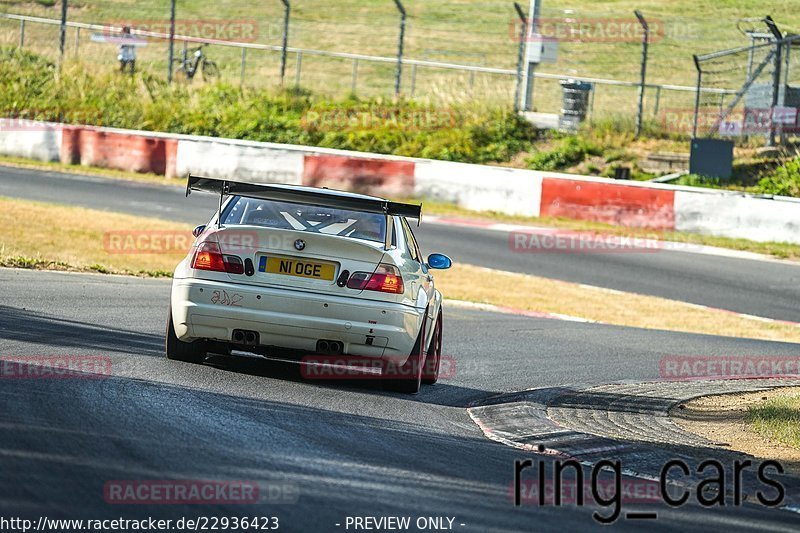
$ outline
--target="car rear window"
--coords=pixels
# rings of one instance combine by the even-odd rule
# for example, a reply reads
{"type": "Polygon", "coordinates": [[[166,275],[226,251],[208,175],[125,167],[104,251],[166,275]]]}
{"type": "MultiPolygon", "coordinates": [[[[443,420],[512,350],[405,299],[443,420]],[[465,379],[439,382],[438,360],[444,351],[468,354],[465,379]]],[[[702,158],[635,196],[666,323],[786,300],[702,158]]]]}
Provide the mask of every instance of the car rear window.
{"type": "Polygon", "coordinates": [[[326,208],[311,205],[282,202],[241,197],[237,197],[224,208],[223,225],[252,225],[270,228],[293,230],[346,237],[383,243],[386,235],[386,219],[384,215],[347,210],[326,208]]]}

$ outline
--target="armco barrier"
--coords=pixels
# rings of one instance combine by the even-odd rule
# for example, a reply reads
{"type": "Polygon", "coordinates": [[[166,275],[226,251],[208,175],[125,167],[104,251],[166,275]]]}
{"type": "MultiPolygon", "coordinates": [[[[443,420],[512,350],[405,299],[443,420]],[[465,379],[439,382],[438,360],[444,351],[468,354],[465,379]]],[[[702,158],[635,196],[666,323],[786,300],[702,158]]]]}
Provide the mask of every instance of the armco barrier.
{"type": "Polygon", "coordinates": [[[680,231],[709,234],[760,241],[792,242],[800,244],[800,200],[788,198],[777,199],[756,197],[738,193],[711,193],[679,190],[675,194],[676,229],[680,231]]]}
{"type": "Polygon", "coordinates": [[[20,132],[0,128],[0,154],[50,161],[58,161],[134,171],[183,176],[190,172],[213,177],[250,181],[325,186],[393,196],[415,195],[472,209],[530,216],[566,217],[662,230],[677,230],[755,240],[800,243],[800,200],[785,198],[765,198],[727,191],[637,182],[621,182],[600,178],[354,152],[311,147],[106,128],[37,123],[20,132]]]}
{"type": "Polygon", "coordinates": [[[175,167],[178,144],[176,139],[143,135],[138,132],[130,132],[122,133],[101,128],[65,127],[62,132],[61,161],[68,164],[73,164],[171,176],[175,176],[175,167]]]}
{"type": "Polygon", "coordinates": [[[62,132],[60,126],[42,123],[42,127],[36,129],[18,130],[4,130],[0,127],[0,154],[8,156],[18,157],[47,162],[58,161],[62,142],[62,132]]]}
{"type": "Polygon", "coordinates": [[[242,141],[232,142],[227,140],[202,137],[179,137],[176,170],[178,176],[184,176],[190,173],[206,176],[244,181],[260,181],[285,184],[300,184],[302,180],[305,156],[303,152],[260,143],[242,141]]]}
{"type": "Polygon", "coordinates": [[[482,211],[495,211],[524,216],[538,216],[542,180],[541,173],[517,169],[428,160],[418,160],[416,164],[414,196],[455,204],[468,209],[482,211]]]}
{"type": "Polygon", "coordinates": [[[545,177],[542,184],[540,216],[547,216],[596,221],[631,227],[642,227],[661,230],[673,230],[675,226],[674,201],[675,191],[633,185],[570,179],[545,177]]]}
{"type": "Polygon", "coordinates": [[[412,195],[414,190],[415,166],[414,161],[380,159],[363,157],[357,158],[341,155],[310,154],[305,156],[302,185],[343,189],[366,194],[381,194],[399,197],[412,195]]]}

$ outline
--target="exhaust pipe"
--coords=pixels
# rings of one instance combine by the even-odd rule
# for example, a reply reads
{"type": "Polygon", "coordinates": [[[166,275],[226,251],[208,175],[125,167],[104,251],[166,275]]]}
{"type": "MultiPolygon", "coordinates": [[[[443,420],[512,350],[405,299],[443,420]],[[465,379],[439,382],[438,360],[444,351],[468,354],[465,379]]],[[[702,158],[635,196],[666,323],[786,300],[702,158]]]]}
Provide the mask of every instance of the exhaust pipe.
{"type": "Polygon", "coordinates": [[[232,339],[234,343],[250,346],[255,346],[259,345],[259,333],[254,331],[244,330],[234,330],[232,334],[232,339]]]}
{"type": "Polygon", "coordinates": [[[330,340],[319,340],[317,343],[317,352],[321,354],[332,355],[338,355],[342,353],[343,349],[343,343],[339,341],[330,340]]]}

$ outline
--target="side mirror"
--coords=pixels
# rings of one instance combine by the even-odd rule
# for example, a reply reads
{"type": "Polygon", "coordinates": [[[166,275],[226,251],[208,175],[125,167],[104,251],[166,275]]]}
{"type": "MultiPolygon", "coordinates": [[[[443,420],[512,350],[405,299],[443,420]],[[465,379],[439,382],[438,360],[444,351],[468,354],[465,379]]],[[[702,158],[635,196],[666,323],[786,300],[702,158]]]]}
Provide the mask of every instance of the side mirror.
{"type": "Polygon", "coordinates": [[[452,260],[447,256],[442,254],[434,253],[429,255],[427,263],[430,268],[435,269],[443,270],[448,269],[452,266],[452,260]]]}
{"type": "Polygon", "coordinates": [[[192,232],[193,236],[196,238],[200,236],[205,230],[206,229],[206,225],[198,225],[192,232]]]}

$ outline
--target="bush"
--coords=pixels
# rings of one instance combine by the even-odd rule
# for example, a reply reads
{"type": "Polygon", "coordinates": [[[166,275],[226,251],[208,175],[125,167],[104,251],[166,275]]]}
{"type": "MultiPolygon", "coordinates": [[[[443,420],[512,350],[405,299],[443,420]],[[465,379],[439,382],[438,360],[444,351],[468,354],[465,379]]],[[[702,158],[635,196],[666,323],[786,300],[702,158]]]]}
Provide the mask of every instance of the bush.
{"type": "Polygon", "coordinates": [[[599,155],[603,152],[598,147],[579,137],[571,136],[563,139],[557,148],[551,151],[537,153],[526,161],[528,168],[534,170],[551,171],[560,170],[581,163],[590,155],[599,155]]]}
{"type": "Polygon", "coordinates": [[[761,179],[758,184],[758,188],[760,193],[796,197],[800,197],[800,156],[797,156],[776,169],[770,174],[761,179]]]}

